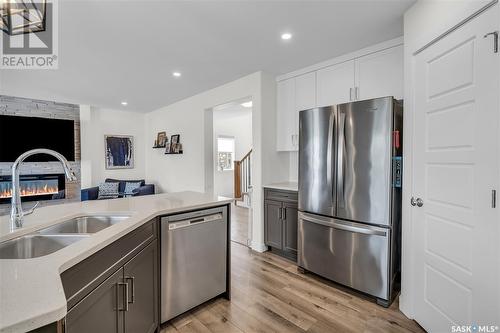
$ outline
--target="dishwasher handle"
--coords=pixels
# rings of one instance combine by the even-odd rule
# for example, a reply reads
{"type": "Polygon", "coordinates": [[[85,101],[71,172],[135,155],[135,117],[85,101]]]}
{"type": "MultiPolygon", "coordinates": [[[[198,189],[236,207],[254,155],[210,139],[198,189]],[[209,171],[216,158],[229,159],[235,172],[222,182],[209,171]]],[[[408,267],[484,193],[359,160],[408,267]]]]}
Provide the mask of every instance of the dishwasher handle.
{"type": "Polygon", "coordinates": [[[188,227],[205,223],[212,222],[223,221],[223,214],[221,213],[215,213],[217,214],[212,214],[204,216],[191,218],[168,223],[168,228],[169,230],[173,230],[188,227]]]}

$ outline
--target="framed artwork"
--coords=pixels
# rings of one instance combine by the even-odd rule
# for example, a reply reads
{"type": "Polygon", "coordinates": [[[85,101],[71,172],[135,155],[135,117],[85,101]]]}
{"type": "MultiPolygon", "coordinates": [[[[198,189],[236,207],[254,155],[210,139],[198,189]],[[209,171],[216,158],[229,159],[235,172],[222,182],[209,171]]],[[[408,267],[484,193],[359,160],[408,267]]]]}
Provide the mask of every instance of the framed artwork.
{"type": "Polygon", "coordinates": [[[113,135],[105,135],[105,169],[125,169],[134,168],[134,157],[133,136],[113,135]]]}
{"type": "Polygon", "coordinates": [[[171,143],[166,143],[165,148],[165,152],[166,154],[171,153],[171,143]]]}
{"type": "Polygon", "coordinates": [[[157,135],[157,145],[160,147],[164,147],[165,145],[168,141],[168,136],[167,138],[166,132],[159,132],[157,135]]]}
{"type": "Polygon", "coordinates": [[[171,138],[171,144],[178,144],[180,141],[180,135],[178,134],[174,135],[172,135],[171,138]]]}

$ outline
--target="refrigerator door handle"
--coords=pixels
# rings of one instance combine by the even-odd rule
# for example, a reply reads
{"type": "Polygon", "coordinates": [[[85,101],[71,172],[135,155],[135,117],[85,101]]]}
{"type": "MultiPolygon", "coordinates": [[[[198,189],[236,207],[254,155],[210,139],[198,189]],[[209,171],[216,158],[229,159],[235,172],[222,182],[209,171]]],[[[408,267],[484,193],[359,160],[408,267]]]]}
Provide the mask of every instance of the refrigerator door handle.
{"type": "Polygon", "coordinates": [[[326,177],[328,186],[332,189],[332,201],[335,202],[334,189],[333,179],[334,171],[334,160],[333,160],[335,155],[333,150],[334,130],[334,114],[332,111],[329,118],[329,122],[327,150],[327,162],[326,160],[327,166],[326,170],[327,174],[326,177]]]}
{"type": "Polygon", "coordinates": [[[346,116],[344,112],[340,112],[339,128],[339,132],[337,152],[338,157],[337,164],[337,189],[338,203],[339,207],[343,208],[345,207],[344,182],[344,169],[345,133],[345,118],[346,116]]]}
{"type": "Polygon", "coordinates": [[[363,234],[380,236],[387,237],[387,232],[382,228],[366,225],[361,226],[357,224],[348,222],[341,222],[332,218],[320,217],[314,216],[310,214],[299,212],[299,220],[301,220],[314,223],[333,228],[346,231],[363,234]]]}

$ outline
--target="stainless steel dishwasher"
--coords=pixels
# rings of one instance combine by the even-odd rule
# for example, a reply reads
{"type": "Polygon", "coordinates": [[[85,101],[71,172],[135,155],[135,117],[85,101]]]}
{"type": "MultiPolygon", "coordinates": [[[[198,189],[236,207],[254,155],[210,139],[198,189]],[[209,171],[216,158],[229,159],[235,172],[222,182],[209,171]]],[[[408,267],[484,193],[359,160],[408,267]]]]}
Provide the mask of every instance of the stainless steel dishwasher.
{"type": "Polygon", "coordinates": [[[227,266],[227,226],[228,222],[227,207],[218,207],[198,211],[168,216],[161,218],[161,323],[167,321],[209,300],[226,292],[227,288],[226,274],[227,266]]]}

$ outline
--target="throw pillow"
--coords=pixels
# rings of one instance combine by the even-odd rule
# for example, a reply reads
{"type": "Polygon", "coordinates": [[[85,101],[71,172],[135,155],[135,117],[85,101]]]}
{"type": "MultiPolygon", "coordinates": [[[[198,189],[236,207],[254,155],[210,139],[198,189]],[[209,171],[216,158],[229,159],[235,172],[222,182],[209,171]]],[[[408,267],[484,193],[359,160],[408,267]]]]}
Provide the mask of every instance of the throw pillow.
{"type": "Polygon", "coordinates": [[[127,195],[132,195],[134,190],[140,187],[141,186],[141,182],[126,182],[125,185],[124,194],[127,195]]]}
{"type": "Polygon", "coordinates": [[[118,198],[119,194],[118,187],[119,187],[119,183],[102,183],[97,187],[99,187],[98,194],[98,199],[109,199],[118,198]]]}

